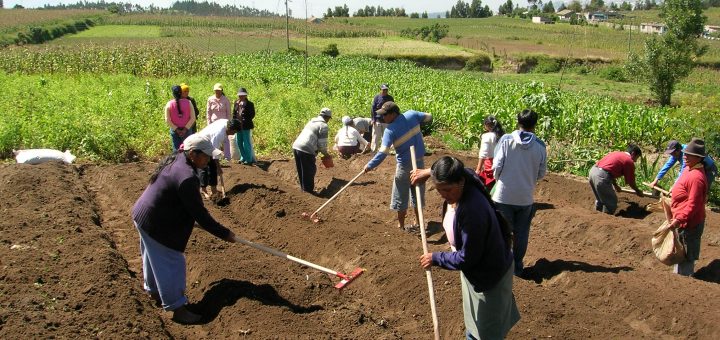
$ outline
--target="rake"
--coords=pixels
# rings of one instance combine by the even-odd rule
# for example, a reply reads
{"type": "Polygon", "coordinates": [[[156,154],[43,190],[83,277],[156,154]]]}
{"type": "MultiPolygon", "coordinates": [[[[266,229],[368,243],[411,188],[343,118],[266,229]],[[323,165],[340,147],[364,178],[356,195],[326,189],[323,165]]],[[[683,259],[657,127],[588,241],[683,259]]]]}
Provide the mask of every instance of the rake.
{"type": "Polygon", "coordinates": [[[341,279],[334,287],[337,289],[341,290],[359,276],[362,275],[365,269],[360,267],[356,268],[349,274],[344,274],[301,259],[284,253],[278,250],[266,246],[242,239],[236,236],[234,238],[235,242],[244,244],[279,257],[284,258],[289,260],[312,268],[337,277],[341,279]]]}
{"type": "Polygon", "coordinates": [[[320,219],[315,215],[320,211],[332,201],[336,198],[347,188],[359,178],[365,171],[364,169],[359,173],[344,186],[334,195],[323,204],[316,210],[310,214],[306,212],[301,213],[303,218],[308,218],[314,222],[312,223],[319,223],[320,219]]]}

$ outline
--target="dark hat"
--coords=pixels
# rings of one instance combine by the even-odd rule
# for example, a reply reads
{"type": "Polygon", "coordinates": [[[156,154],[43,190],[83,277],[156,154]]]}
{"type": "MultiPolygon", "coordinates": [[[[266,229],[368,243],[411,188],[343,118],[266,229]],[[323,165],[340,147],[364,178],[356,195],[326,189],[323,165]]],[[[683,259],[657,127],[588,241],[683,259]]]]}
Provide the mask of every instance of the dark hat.
{"type": "Polygon", "coordinates": [[[384,83],[382,85],[381,83],[380,89],[384,90],[389,89],[389,88],[388,84],[384,83]]]}
{"type": "Polygon", "coordinates": [[[181,94],[182,90],[181,91],[181,86],[177,85],[175,85],[171,88],[174,98],[178,99],[181,98],[181,94]]]}
{"type": "Polygon", "coordinates": [[[390,112],[394,111],[399,113],[399,107],[392,101],[388,101],[383,104],[381,108],[376,111],[377,114],[383,115],[389,112],[390,112]]]}
{"type": "Polygon", "coordinates": [[[686,154],[692,155],[700,157],[704,157],[706,156],[705,149],[705,145],[704,140],[697,138],[693,137],[691,141],[688,143],[683,151],[686,154]]]}
{"type": "Polygon", "coordinates": [[[248,94],[246,89],[241,87],[238,91],[237,95],[240,96],[247,96],[248,94]]]}
{"type": "Polygon", "coordinates": [[[241,130],[242,126],[240,121],[237,119],[231,119],[227,121],[226,128],[238,131],[241,130]]]}
{"type": "Polygon", "coordinates": [[[681,145],[679,141],[675,140],[670,140],[672,141],[669,141],[667,146],[664,152],[665,155],[670,154],[675,151],[680,150],[681,150],[681,145]]]}

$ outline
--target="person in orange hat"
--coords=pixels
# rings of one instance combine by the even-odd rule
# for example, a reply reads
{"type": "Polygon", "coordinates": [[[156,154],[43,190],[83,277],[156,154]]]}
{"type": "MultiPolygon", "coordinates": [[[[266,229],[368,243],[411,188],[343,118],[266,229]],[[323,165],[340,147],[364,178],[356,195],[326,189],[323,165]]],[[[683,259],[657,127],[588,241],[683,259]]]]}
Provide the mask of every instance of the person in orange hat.
{"type": "Polygon", "coordinates": [[[193,123],[192,128],[193,133],[198,131],[197,126],[197,121],[199,114],[199,110],[196,102],[195,99],[189,96],[190,88],[186,83],[181,83],[180,85],[182,98],[186,99],[190,101],[194,110],[194,118],[195,122],[193,123]]]}

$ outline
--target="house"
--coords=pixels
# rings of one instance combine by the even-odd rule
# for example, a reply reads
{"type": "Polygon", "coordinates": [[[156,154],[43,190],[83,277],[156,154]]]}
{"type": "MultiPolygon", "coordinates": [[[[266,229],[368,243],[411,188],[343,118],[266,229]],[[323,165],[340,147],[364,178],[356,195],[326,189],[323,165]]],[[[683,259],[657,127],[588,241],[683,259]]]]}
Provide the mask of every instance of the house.
{"type": "Polygon", "coordinates": [[[641,23],[640,26],[640,31],[644,33],[653,34],[662,34],[666,32],[667,31],[667,27],[665,24],[661,23],[641,23]]]}
{"type": "Polygon", "coordinates": [[[709,25],[705,25],[704,28],[704,32],[707,34],[715,33],[716,32],[720,32],[720,26],[709,25]]]}
{"type": "Polygon", "coordinates": [[[588,12],[583,14],[588,22],[602,22],[607,21],[608,17],[608,15],[604,12],[588,12]]]}
{"type": "Polygon", "coordinates": [[[533,16],[532,18],[532,22],[538,24],[554,24],[554,22],[552,19],[544,17],[537,16],[533,16]]]}
{"type": "Polygon", "coordinates": [[[555,13],[561,21],[570,21],[572,17],[572,16],[576,14],[574,11],[567,9],[555,13]]]}
{"type": "Polygon", "coordinates": [[[313,17],[308,18],[307,21],[309,23],[313,23],[317,24],[322,23],[322,19],[311,16],[313,17]]]}

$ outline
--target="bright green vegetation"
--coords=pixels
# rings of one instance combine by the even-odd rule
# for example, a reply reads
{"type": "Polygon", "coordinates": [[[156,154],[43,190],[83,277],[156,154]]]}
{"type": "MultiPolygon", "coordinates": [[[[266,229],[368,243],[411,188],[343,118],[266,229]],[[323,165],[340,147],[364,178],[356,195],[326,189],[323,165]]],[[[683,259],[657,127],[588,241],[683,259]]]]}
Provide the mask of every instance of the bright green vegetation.
{"type": "Polygon", "coordinates": [[[417,40],[411,40],[398,37],[386,37],[382,38],[347,39],[333,38],[308,38],[308,44],[317,48],[321,48],[329,44],[336,44],[341,54],[360,55],[389,56],[414,56],[418,55],[431,56],[468,57],[472,56],[473,54],[455,46],[449,46],[417,40]]]}
{"type": "Polygon", "coordinates": [[[120,25],[105,25],[103,26],[98,26],[93,28],[68,37],[70,39],[101,38],[139,38],[137,39],[160,37],[161,32],[161,28],[158,26],[120,25]]]}

